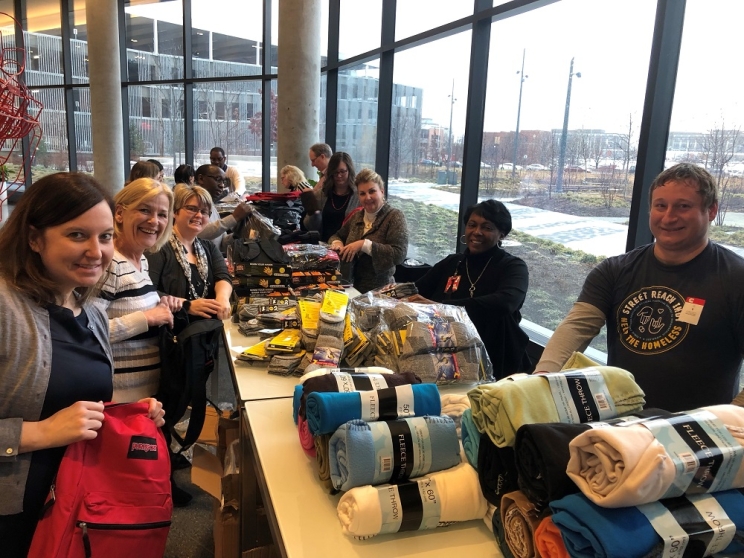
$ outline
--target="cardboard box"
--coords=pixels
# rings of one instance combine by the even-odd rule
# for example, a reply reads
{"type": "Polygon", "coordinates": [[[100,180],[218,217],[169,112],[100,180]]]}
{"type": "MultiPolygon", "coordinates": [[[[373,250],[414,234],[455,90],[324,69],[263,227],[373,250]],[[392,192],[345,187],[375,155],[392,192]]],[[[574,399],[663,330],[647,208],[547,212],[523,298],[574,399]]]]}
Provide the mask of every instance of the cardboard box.
{"type": "Polygon", "coordinates": [[[214,548],[214,554],[215,558],[240,558],[240,515],[238,511],[232,508],[228,507],[221,509],[218,501],[214,505],[214,524],[213,528],[214,548]]]}
{"type": "Polygon", "coordinates": [[[235,275],[258,276],[270,277],[273,276],[288,277],[292,272],[292,268],[285,264],[240,263],[236,263],[234,266],[235,275]]]}
{"type": "Polygon", "coordinates": [[[281,555],[275,545],[272,544],[270,545],[258,547],[244,552],[243,551],[242,558],[280,558],[281,555]]]}
{"type": "Polygon", "coordinates": [[[204,423],[202,430],[197,440],[197,443],[205,444],[215,446],[218,444],[218,426],[220,418],[229,419],[230,411],[219,411],[210,405],[207,405],[204,423]]]}
{"type": "Polygon", "coordinates": [[[285,289],[289,287],[290,280],[288,275],[283,277],[275,276],[270,277],[252,276],[246,276],[240,275],[232,278],[232,286],[240,288],[274,288],[285,289]]]}

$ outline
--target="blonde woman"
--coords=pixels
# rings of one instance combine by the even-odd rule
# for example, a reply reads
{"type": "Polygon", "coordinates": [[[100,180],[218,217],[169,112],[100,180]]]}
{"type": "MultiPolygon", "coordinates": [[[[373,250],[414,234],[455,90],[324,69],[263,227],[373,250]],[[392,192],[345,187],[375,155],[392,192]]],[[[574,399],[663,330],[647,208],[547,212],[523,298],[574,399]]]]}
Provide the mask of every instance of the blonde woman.
{"type": "Polygon", "coordinates": [[[298,189],[302,183],[309,189],[311,188],[302,170],[295,166],[291,165],[285,165],[280,172],[280,182],[283,187],[290,191],[294,191],[298,189]]]}
{"type": "Polygon", "coordinates": [[[402,263],[406,256],[408,245],[408,232],[405,217],[401,211],[392,207],[386,202],[384,184],[381,177],[372,169],[364,169],[355,176],[355,189],[363,210],[352,214],[338,231],[328,241],[332,249],[338,252],[343,265],[342,270],[348,279],[353,279],[354,287],[362,293],[392,283],[396,265],[402,263]]]}
{"type": "Polygon", "coordinates": [[[173,324],[172,309],[179,307],[178,302],[170,297],[161,297],[151,282],[145,252],[157,252],[167,241],[171,233],[173,216],[173,194],[165,184],[150,178],[139,178],[128,185],[114,197],[114,256],[103,277],[99,304],[107,312],[114,362],[114,387],[113,402],[128,402],[151,396],[157,391],[160,377],[160,358],[158,344],[158,326],[173,324]]]}

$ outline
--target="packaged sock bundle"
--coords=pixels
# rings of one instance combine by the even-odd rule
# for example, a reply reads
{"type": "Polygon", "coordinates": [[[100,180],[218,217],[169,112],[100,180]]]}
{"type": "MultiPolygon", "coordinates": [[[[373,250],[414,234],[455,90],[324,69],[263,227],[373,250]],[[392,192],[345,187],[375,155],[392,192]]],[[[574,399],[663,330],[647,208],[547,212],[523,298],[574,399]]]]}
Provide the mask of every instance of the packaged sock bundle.
{"type": "Polygon", "coordinates": [[[268,373],[283,376],[289,376],[293,374],[299,365],[306,353],[303,349],[299,353],[273,355],[269,363],[268,373]]]}
{"type": "Polygon", "coordinates": [[[349,298],[347,294],[339,291],[326,291],[320,311],[320,316],[323,321],[334,323],[339,322],[343,322],[346,314],[349,298]]]}

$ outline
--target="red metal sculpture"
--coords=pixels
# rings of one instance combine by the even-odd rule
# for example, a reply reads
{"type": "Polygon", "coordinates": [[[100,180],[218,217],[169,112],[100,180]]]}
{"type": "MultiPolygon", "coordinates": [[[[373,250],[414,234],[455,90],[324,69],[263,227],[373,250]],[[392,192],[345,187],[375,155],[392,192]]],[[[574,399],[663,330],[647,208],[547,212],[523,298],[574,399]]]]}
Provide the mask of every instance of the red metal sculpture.
{"type": "MultiPolygon", "coordinates": [[[[20,46],[0,47],[0,179],[0,209],[7,196],[18,189],[25,181],[25,164],[20,164],[17,171],[8,171],[5,165],[15,151],[19,141],[26,137],[29,137],[28,148],[23,160],[32,162],[42,136],[42,129],[39,121],[44,105],[31,94],[23,79],[26,52],[24,46],[22,32],[15,34],[16,40],[20,40],[20,46]]],[[[0,12],[0,16],[6,17],[13,21],[16,28],[21,29],[18,21],[7,13],[0,12]]],[[[2,30],[0,30],[0,45],[5,45],[2,30]]]]}

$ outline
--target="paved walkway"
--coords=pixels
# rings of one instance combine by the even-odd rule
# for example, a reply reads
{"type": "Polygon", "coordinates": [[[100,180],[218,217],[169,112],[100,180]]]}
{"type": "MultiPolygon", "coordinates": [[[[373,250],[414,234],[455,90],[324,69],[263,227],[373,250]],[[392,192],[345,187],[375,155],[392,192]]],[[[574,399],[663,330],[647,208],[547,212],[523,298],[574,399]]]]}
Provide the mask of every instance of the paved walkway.
{"type": "MultiPolygon", "coordinates": [[[[569,248],[586,252],[594,255],[607,257],[624,253],[626,249],[628,226],[624,223],[628,219],[580,217],[511,203],[511,198],[500,198],[512,214],[513,228],[529,235],[559,243],[569,248]]],[[[456,211],[459,209],[459,194],[438,190],[430,183],[404,183],[390,182],[389,193],[394,196],[432,204],[456,211]]],[[[744,227],[744,214],[735,214],[729,213],[726,221],[744,227]]],[[[744,249],[728,246],[727,247],[744,257],[744,249]]]]}

